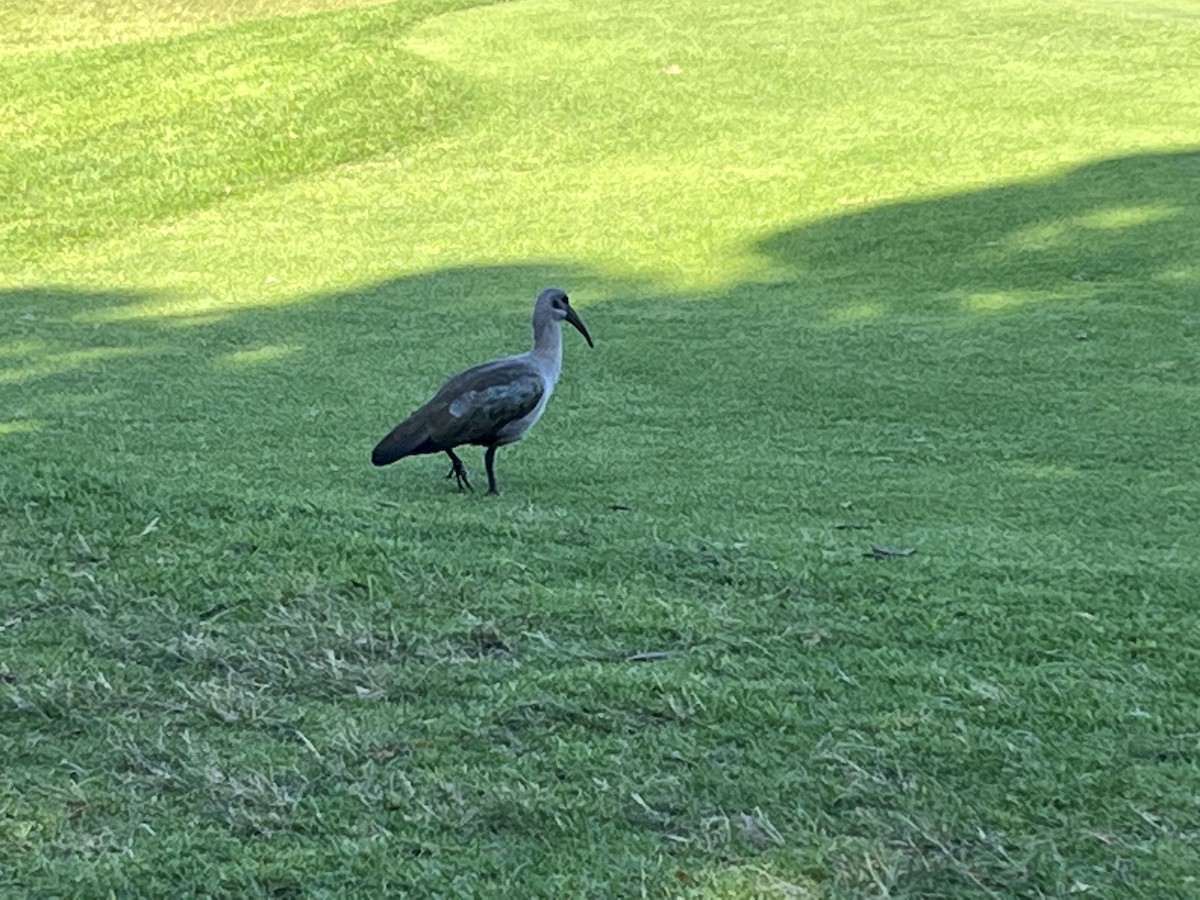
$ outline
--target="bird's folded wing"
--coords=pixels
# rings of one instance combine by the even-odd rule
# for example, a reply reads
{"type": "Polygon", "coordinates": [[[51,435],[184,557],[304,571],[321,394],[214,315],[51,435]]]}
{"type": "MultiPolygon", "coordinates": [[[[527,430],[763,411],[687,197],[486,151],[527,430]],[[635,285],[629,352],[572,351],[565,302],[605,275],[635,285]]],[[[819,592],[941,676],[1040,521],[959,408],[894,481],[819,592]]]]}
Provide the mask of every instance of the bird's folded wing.
{"type": "Polygon", "coordinates": [[[502,427],[532,413],[536,408],[544,392],[543,382],[535,367],[524,361],[499,360],[469,369],[447,382],[429,404],[437,409],[435,430],[439,442],[453,446],[461,443],[490,442],[502,427]]]}

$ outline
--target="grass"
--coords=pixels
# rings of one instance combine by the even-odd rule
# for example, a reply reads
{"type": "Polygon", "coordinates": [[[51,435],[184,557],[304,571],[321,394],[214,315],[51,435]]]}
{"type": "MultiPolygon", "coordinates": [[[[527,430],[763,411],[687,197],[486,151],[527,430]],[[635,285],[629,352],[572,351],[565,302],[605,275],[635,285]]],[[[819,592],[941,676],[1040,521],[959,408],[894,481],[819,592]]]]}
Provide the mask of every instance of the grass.
{"type": "Polygon", "coordinates": [[[0,285],[0,891],[19,896],[945,896],[1187,897],[1200,890],[1197,460],[1200,202],[1194,3],[851,3],[565,3],[189,3],[171,15],[125,0],[107,5],[10,4],[1,15],[0,210],[6,259],[0,285]],[[500,498],[456,495],[429,458],[375,472],[365,460],[372,442],[457,367],[523,345],[531,296],[548,282],[568,287],[598,343],[592,352],[568,333],[564,383],[530,439],[499,454],[500,498]]]}

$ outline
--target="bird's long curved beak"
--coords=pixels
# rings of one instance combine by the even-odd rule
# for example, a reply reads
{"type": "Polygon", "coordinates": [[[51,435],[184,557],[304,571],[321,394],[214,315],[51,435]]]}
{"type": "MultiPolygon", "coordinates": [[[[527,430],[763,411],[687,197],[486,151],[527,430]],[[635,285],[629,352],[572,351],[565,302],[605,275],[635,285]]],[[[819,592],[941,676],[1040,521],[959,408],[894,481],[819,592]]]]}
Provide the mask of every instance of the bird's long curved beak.
{"type": "Polygon", "coordinates": [[[590,347],[594,348],[594,344],[587,329],[573,308],[567,307],[566,320],[578,330],[584,338],[590,347]]]}

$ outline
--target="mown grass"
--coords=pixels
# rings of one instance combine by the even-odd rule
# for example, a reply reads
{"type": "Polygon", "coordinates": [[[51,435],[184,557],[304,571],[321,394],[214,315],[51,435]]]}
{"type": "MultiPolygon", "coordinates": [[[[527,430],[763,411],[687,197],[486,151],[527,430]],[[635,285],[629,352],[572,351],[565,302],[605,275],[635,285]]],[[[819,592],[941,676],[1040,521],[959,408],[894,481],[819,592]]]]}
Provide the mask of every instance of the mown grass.
{"type": "Polygon", "coordinates": [[[1200,154],[1195,147],[1197,33],[1187,4],[1157,4],[1153,16],[1116,4],[710,4],[568,4],[542,0],[462,9],[462,2],[336,10],[258,3],[243,23],[222,4],[103,30],[105,41],[37,40],[32,34],[92,34],[94,8],[30,10],[0,58],[11,91],[0,114],[5,269],[0,296],[0,682],[0,886],[18,895],[427,896],[1190,896],[1198,890],[1197,445],[1200,154]],[[522,345],[532,293],[549,282],[570,288],[598,343],[592,352],[568,335],[564,383],[536,432],[499,456],[500,498],[456,495],[433,459],[374,472],[365,459],[372,441],[457,366],[522,345]]]}
{"type": "Polygon", "coordinates": [[[4,245],[12,255],[37,254],[66,240],[109,235],[136,223],[186,212],[246,190],[260,190],[287,178],[386,153],[437,130],[441,119],[461,116],[469,101],[448,77],[396,45],[406,29],[432,12],[472,5],[466,2],[392,5],[286,20],[266,19],[160,38],[60,51],[43,50],[0,57],[0,70],[6,85],[6,136],[0,161],[4,245]]]}

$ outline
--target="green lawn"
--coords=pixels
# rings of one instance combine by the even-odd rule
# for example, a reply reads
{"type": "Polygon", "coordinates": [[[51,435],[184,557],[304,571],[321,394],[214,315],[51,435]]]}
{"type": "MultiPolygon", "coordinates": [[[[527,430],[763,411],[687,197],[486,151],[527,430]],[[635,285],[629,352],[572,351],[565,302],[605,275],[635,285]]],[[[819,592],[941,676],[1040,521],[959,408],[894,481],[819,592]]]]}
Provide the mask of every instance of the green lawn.
{"type": "Polygon", "coordinates": [[[0,801],[0,895],[22,896],[1198,897],[1200,890],[1200,7],[1196,1],[650,0],[484,0],[18,3],[0,10],[0,801]],[[530,301],[548,283],[567,288],[597,342],[593,351],[568,329],[563,382],[530,438],[498,454],[501,497],[456,494],[441,457],[370,467],[371,445],[459,367],[527,346],[530,301]]]}

